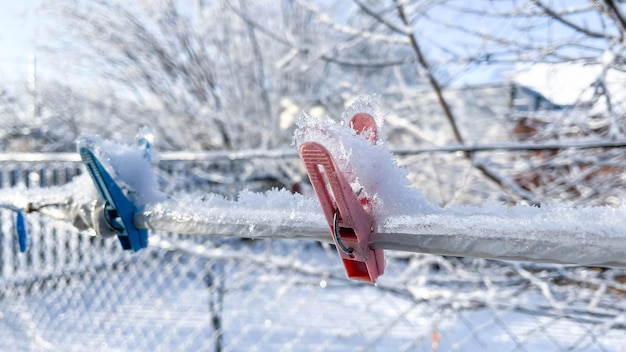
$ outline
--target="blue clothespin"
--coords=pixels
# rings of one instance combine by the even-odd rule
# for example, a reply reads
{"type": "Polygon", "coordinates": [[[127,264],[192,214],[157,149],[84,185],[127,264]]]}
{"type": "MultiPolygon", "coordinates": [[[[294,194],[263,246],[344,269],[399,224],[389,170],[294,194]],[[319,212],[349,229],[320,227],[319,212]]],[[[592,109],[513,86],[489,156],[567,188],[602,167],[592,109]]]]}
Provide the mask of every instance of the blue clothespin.
{"type": "Polygon", "coordinates": [[[24,215],[22,211],[17,211],[16,219],[15,224],[15,232],[18,239],[19,248],[21,253],[25,252],[27,248],[27,224],[24,215]]]}
{"type": "Polygon", "coordinates": [[[28,242],[27,239],[27,223],[23,211],[15,205],[1,203],[0,208],[10,210],[16,213],[16,216],[14,226],[14,232],[18,240],[20,252],[24,253],[26,251],[28,242]]]}
{"type": "Polygon", "coordinates": [[[126,196],[120,187],[88,146],[80,146],[79,153],[94,183],[99,194],[105,205],[104,210],[104,215],[105,219],[111,228],[115,231],[122,246],[126,250],[130,250],[137,251],[146,247],[148,243],[148,230],[135,227],[133,218],[135,213],[139,211],[137,206],[126,196]]]}

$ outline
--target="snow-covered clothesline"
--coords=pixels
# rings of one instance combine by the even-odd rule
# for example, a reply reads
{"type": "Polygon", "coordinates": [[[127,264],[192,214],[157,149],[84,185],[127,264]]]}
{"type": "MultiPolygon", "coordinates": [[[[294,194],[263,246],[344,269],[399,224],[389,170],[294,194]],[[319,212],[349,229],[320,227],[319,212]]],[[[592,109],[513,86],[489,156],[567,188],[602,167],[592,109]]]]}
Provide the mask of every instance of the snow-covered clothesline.
{"type": "MultiPolygon", "coordinates": [[[[346,124],[303,117],[295,138],[298,145],[313,141],[325,147],[336,159],[342,174],[348,175],[354,193],[370,202],[374,224],[369,241],[370,247],[424,253],[570,264],[626,267],[626,207],[588,207],[572,208],[560,205],[534,206],[509,206],[491,203],[481,207],[455,206],[441,208],[426,200],[421,193],[410,185],[404,170],[398,167],[383,140],[373,143],[346,124]]],[[[100,157],[110,165],[111,171],[139,210],[133,217],[134,227],[153,230],[207,236],[228,236],[248,238],[286,238],[333,242],[333,236],[316,200],[282,190],[275,190],[263,193],[243,192],[235,200],[212,194],[190,194],[174,197],[160,193],[145,150],[87,138],[90,143],[95,143],[100,157]]],[[[25,211],[38,211],[57,219],[71,222],[81,229],[90,228],[101,234],[113,234],[104,220],[102,203],[88,177],[82,176],[66,186],[46,189],[10,189],[0,191],[0,202],[25,211]]]]}
{"type": "MultiPolygon", "coordinates": [[[[371,247],[421,253],[554,263],[626,267],[626,208],[622,206],[617,208],[605,207],[569,208],[562,206],[535,207],[525,206],[508,207],[497,204],[489,204],[479,208],[455,206],[428,214],[400,215],[388,215],[379,219],[370,240],[371,247]]],[[[153,204],[135,216],[135,222],[138,226],[162,231],[202,235],[243,237],[256,239],[279,238],[333,242],[327,225],[316,201],[282,191],[275,191],[262,194],[242,194],[238,201],[229,201],[222,198],[199,202],[184,200],[153,204]]]]}

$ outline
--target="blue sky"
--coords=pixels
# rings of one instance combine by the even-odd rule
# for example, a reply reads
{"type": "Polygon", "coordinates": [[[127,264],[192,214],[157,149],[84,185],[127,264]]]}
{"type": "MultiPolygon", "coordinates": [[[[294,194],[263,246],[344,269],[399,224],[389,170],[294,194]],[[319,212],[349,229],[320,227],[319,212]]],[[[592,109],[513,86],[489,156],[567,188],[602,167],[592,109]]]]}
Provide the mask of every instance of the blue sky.
{"type": "MultiPolygon", "coordinates": [[[[0,82],[9,82],[26,78],[28,59],[29,54],[37,54],[39,59],[37,68],[38,76],[49,72],[44,69],[43,53],[37,53],[35,49],[35,41],[38,35],[37,29],[42,27],[42,17],[36,15],[36,9],[41,0],[31,0],[9,1],[0,1],[0,82]]],[[[435,38],[435,40],[425,41],[424,45],[430,47],[425,51],[431,61],[436,61],[439,54],[437,46],[441,44],[462,54],[474,53],[479,54],[481,46],[475,37],[461,36],[458,32],[446,30],[445,23],[436,25],[429,23],[428,27],[421,29],[427,38],[435,38]]],[[[491,66],[471,67],[471,71],[464,67],[451,71],[452,77],[450,84],[458,85],[482,83],[502,80],[503,73],[510,65],[495,65],[491,66]]],[[[459,18],[471,22],[468,26],[477,30],[483,30],[487,28],[495,34],[500,34],[511,30],[509,22],[497,20],[477,19],[473,16],[460,16],[456,13],[452,20],[450,14],[442,14],[439,18],[457,22],[459,18]]],[[[569,6],[587,2],[583,0],[556,1],[556,3],[565,3],[569,6]]],[[[562,27],[555,24],[550,31],[550,35],[558,36],[562,27]]],[[[588,17],[582,21],[588,24],[594,23],[595,18],[588,17]]],[[[495,6],[490,2],[485,2],[484,6],[495,6]]],[[[502,6],[511,6],[508,2],[504,2],[502,6]]]]}
{"type": "Polygon", "coordinates": [[[26,67],[28,55],[35,52],[34,45],[36,22],[34,11],[37,3],[35,0],[24,0],[20,1],[0,1],[0,81],[13,80],[19,78],[24,78],[26,74],[26,67]]]}

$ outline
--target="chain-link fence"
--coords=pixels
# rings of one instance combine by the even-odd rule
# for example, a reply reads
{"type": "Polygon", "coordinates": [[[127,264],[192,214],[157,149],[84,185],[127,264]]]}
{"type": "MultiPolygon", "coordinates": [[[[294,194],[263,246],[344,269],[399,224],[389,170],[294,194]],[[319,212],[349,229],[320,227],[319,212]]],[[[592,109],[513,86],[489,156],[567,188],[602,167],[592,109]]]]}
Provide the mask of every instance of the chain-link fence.
{"type": "MultiPolygon", "coordinates": [[[[377,351],[400,350],[446,351],[569,350],[610,351],[625,349],[622,342],[626,337],[626,270],[571,267],[387,252],[387,270],[376,286],[347,281],[334,247],[314,242],[279,240],[213,239],[162,233],[151,234],[149,249],[134,253],[120,251],[117,240],[96,238],[72,229],[69,225],[31,214],[28,218],[33,240],[28,252],[20,255],[13,234],[12,214],[1,211],[0,346],[2,350],[126,351],[191,350],[224,351],[277,350],[356,350],[377,351]]],[[[161,172],[196,183],[192,186],[167,186],[171,189],[191,187],[196,192],[246,183],[241,179],[220,180],[218,175],[253,175],[249,179],[268,179],[260,167],[228,162],[214,167],[237,167],[236,173],[216,169],[214,176],[202,162],[196,162],[205,173],[197,173],[193,162],[168,162],[161,172]]],[[[13,172],[15,181],[5,185],[26,184],[36,186],[56,170],[80,170],[76,163],[3,164],[2,177],[13,172]]],[[[73,172],[55,171],[59,175],[73,172]]]]}

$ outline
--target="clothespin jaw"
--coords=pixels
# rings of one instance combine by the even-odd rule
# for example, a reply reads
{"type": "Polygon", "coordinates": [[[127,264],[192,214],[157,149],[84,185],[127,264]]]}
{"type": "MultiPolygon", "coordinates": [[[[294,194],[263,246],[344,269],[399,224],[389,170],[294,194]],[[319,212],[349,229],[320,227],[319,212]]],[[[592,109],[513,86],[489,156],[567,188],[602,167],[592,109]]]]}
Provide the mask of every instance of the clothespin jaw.
{"type": "MultiPolygon", "coordinates": [[[[372,283],[384,272],[384,252],[380,249],[374,249],[369,246],[369,237],[373,230],[374,220],[371,211],[371,206],[367,198],[359,199],[341,171],[332,155],[324,146],[315,142],[306,142],[301,145],[299,149],[300,156],[304,163],[312,185],[321,205],[339,255],[343,262],[348,277],[352,279],[372,283]]],[[[361,134],[368,132],[366,138],[372,142],[376,141],[376,126],[372,117],[362,113],[354,116],[351,121],[351,127],[361,134]]]]}
{"type": "Polygon", "coordinates": [[[148,243],[148,233],[146,229],[140,229],[134,226],[134,214],[138,212],[138,208],[124,193],[120,187],[98,159],[90,148],[84,146],[79,148],[79,153],[92,179],[101,198],[105,205],[104,210],[104,217],[111,229],[115,231],[121,244],[123,249],[137,251],[147,247],[148,243]]]}

